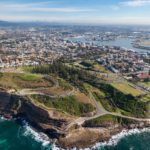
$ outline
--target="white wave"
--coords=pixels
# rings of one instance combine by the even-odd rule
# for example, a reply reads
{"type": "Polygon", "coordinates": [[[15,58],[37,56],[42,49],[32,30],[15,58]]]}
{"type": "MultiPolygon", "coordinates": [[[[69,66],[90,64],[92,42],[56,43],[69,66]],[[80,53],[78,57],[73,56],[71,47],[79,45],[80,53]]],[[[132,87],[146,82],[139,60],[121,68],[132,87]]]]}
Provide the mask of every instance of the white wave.
{"type": "MultiPolygon", "coordinates": [[[[22,122],[23,125],[26,129],[24,133],[22,134],[25,136],[31,136],[32,134],[32,138],[34,138],[37,142],[41,142],[42,144],[42,146],[46,146],[46,145],[50,144],[50,141],[44,139],[39,133],[35,131],[29,126],[28,122],[25,122],[27,121],[23,119],[22,122]]],[[[45,136],[46,138],[46,135],[45,136]]]]}
{"type": "Polygon", "coordinates": [[[2,114],[0,117],[1,122],[2,121],[7,120],[9,121],[10,119],[5,118],[2,114]]]}
{"type": "MultiPolygon", "coordinates": [[[[95,147],[94,145],[91,149],[89,148],[81,149],[79,150],[91,150],[99,148],[104,148],[106,146],[113,146],[117,145],[117,144],[123,137],[128,136],[135,134],[138,134],[144,132],[150,132],[150,129],[146,128],[145,128],[141,130],[139,129],[125,130],[123,130],[118,134],[114,136],[112,136],[112,138],[107,142],[96,143],[95,147]]],[[[52,150],[65,150],[56,146],[58,145],[55,144],[53,144],[52,150]]],[[[69,149],[72,150],[77,150],[77,148],[72,148],[74,149],[69,149]]]]}
{"type": "Polygon", "coordinates": [[[111,138],[108,142],[98,143],[91,149],[94,149],[98,147],[112,146],[116,146],[117,144],[123,137],[128,136],[135,134],[139,134],[143,132],[150,132],[150,129],[146,128],[145,128],[141,130],[136,128],[137,129],[127,130],[122,130],[122,132],[116,135],[111,137],[111,138]]]}
{"type": "MultiPolygon", "coordinates": [[[[104,148],[106,146],[113,146],[117,145],[117,144],[123,137],[128,136],[135,134],[138,134],[144,132],[150,132],[150,129],[146,128],[145,128],[141,130],[139,129],[125,130],[123,130],[118,134],[111,137],[111,139],[107,142],[96,143],[95,147],[94,145],[91,149],[90,148],[80,149],[81,150],[89,150],[100,148],[104,148]]],[[[65,150],[56,146],[58,145],[55,144],[53,144],[52,150],[65,150]]],[[[76,148],[72,148],[74,149],[69,149],[72,150],[79,150],[76,148]]]]}

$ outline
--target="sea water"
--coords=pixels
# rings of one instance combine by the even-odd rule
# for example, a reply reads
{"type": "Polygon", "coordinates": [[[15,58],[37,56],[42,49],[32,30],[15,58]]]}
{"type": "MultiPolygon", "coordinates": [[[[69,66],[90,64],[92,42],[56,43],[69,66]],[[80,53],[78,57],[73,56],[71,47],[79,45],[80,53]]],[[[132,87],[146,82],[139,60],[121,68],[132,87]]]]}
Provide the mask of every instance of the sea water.
{"type": "MultiPolygon", "coordinates": [[[[52,144],[48,141],[43,139],[40,134],[31,129],[29,125],[26,121],[25,118],[17,118],[13,120],[9,120],[3,117],[0,117],[0,150],[60,150],[59,146],[58,148],[56,144],[52,144]]],[[[102,143],[98,143],[92,148],[90,149],[103,150],[150,150],[150,129],[146,129],[138,130],[140,129],[135,129],[133,130],[124,130],[120,133],[118,135],[112,136],[112,138],[107,142],[102,143]]],[[[90,150],[87,145],[87,149],[84,150],[90,150]]],[[[76,148],[73,149],[76,150],[76,148]]]]}

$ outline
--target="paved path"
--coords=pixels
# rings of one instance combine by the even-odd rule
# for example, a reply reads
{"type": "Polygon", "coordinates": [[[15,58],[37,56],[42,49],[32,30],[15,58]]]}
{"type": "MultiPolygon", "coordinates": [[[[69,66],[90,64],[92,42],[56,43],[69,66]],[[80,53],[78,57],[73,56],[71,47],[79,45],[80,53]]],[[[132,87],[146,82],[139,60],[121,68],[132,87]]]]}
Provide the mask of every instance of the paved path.
{"type": "Polygon", "coordinates": [[[97,102],[96,100],[90,91],[89,92],[91,95],[96,105],[97,110],[97,114],[91,117],[81,117],[77,119],[76,120],[65,127],[64,130],[63,130],[59,132],[63,132],[67,130],[72,126],[76,124],[80,124],[79,125],[84,123],[85,121],[93,119],[107,114],[111,114],[112,115],[121,117],[126,118],[133,119],[139,121],[150,121],[150,119],[138,118],[126,116],[114,113],[108,112],[102,108],[100,106],[97,102]]]}
{"type": "MultiPolygon", "coordinates": [[[[126,116],[118,114],[105,111],[104,109],[99,106],[101,105],[99,105],[94,97],[90,91],[89,92],[93,99],[96,105],[97,111],[96,115],[95,115],[91,117],[81,117],[77,119],[65,127],[62,131],[57,131],[59,132],[63,132],[69,129],[72,125],[77,124],[82,124],[86,121],[89,120],[102,116],[106,114],[109,114],[122,117],[136,120],[141,121],[150,121],[150,119],[138,118],[126,116]]],[[[36,105],[35,103],[30,96],[30,95],[34,93],[34,92],[32,93],[28,92],[30,93],[26,93],[24,92],[31,89],[25,89],[21,91],[21,94],[29,94],[29,97],[32,102],[36,105]]],[[[52,109],[56,110],[58,109],[53,108],[48,108],[52,110],[52,109]]],[[[64,112],[64,113],[69,114],[65,112],[63,110],[59,109],[59,110],[64,112]]],[[[35,92],[35,94],[40,94],[37,92],[35,92]]],[[[69,95],[73,94],[74,93],[70,93],[69,95]]],[[[25,73],[21,71],[20,73],[25,73]]],[[[66,95],[61,95],[64,96],[68,96],[66,95]]],[[[42,88],[38,88],[38,90],[40,89],[42,88]]],[[[78,90],[76,89],[78,88],[74,89],[74,90],[78,90]]],[[[15,71],[10,71],[13,72],[15,71]]],[[[124,79],[119,79],[122,80],[124,79]]],[[[70,84],[73,86],[71,83],[70,84]]],[[[50,96],[52,95],[47,95],[50,96]]],[[[40,75],[42,75],[41,73],[40,75]]],[[[46,76],[45,74],[44,76],[46,76]]],[[[132,84],[131,82],[130,84],[132,84]]],[[[32,88],[31,90],[33,90],[32,88]]]]}
{"type": "Polygon", "coordinates": [[[57,80],[56,80],[52,77],[47,75],[35,73],[33,73],[21,71],[6,70],[1,70],[1,72],[5,72],[16,73],[27,73],[31,74],[40,75],[50,78],[55,81],[56,85],[55,83],[55,86],[47,88],[39,88],[33,89],[35,88],[30,89],[32,88],[28,89],[24,89],[19,92],[17,92],[17,95],[25,95],[36,94],[43,95],[55,98],[58,97],[63,97],[72,95],[76,93],[77,91],[77,87],[75,86],[71,83],[68,83],[73,87],[73,91],[70,93],[62,95],[56,95],[54,96],[38,92],[27,92],[30,91],[34,90],[32,91],[41,90],[51,89],[57,87],[58,87],[59,84],[57,80]]]}

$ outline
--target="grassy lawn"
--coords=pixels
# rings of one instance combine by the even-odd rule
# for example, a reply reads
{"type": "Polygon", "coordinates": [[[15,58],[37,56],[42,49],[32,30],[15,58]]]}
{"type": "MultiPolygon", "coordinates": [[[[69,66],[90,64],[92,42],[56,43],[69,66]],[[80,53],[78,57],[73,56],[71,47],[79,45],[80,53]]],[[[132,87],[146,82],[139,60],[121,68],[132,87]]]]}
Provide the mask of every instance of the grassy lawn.
{"type": "Polygon", "coordinates": [[[115,79],[104,76],[100,75],[97,75],[97,78],[104,79],[102,80],[109,81],[115,81],[115,79]]]}
{"type": "Polygon", "coordinates": [[[141,100],[139,101],[146,102],[150,100],[150,95],[148,95],[150,94],[146,95],[138,100],[141,100]]]}
{"type": "MultiPolygon", "coordinates": [[[[109,71],[99,64],[94,61],[84,61],[89,65],[89,69],[93,71],[104,73],[111,73],[109,71]]],[[[79,67],[84,69],[88,69],[88,65],[87,67],[86,64],[85,64],[81,62],[82,63],[75,63],[74,66],[79,67]]]]}
{"type": "Polygon", "coordinates": [[[22,67],[20,68],[22,71],[26,71],[31,72],[34,67],[22,67]]]}
{"type": "Polygon", "coordinates": [[[13,77],[18,77],[22,79],[23,80],[30,81],[34,81],[39,79],[43,77],[42,75],[36,75],[23,73],[12,73],[13,77]]]}
{"type": "Polygon", "coordinates": [[[150,87],[150,82],[142,82],[138,81],[138,84],[142,84],[148,87],[150,87]]]}
{"type": "Polygon", "coordinates": [[[81,63],[75,63],[74,66],[79,67],[85,69],[89,68],[85,66],[80,64],[81,63]]]}
{"type": "Polygon", "coordinates": [[[134,96],[138,96],[142,94],[144,94],[146,93],[134,87],[130,84],[126,82],[120,81],[117,82],[113,82],[112,85],[113,87],[117,89],[126,94],[132,94],[134,96]]]}
{"type": "Polygon", "coordinates": [[[8,89],[15,89],[13,88],[18,89],[29,88],[46,87],[50,87],[54,84],[52,82],[48,80],[44,77],[40,75],[36,75],[23,73],[3,73],[3,75],[0,79],[0,86],[4,87],[8,89]]]}
{"type": "Polygon", "coordinates": [[[117,79],[121,79],[119,77],[114,75],[109,75],[112,77],[117,79]]]}
{"type": "Polygon", "coordinates": [[[100,93],[103,97],[105,97],[105,93],[94,87],[93,86],[86,83],[84,84],[87,89],[92,92],[96,92],[100,93]]]}
{"type": "Polygon", "coordinates": [[[94,64],[93,66],[94,68],[92,70],[103,73],[110,73],[110,71],[106,69],[102,66],[98,64],[94,64]]]}
{"type": "Polygon", "coordinates": [[[141,45],[150,45],[150,41],[145,41],[141,43],[143,44],[141,45]]]}

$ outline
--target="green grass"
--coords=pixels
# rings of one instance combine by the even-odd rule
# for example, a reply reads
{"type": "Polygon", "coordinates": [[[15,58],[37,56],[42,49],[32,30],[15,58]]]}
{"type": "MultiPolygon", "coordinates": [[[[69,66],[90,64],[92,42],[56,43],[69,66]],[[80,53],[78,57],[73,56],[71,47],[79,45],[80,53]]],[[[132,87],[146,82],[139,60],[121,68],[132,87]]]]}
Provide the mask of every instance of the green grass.
{"type": "Polygon", "coordinates": [[[19,68],[23,71],[26,71],[31,72],[32,71],[34,67],[23,67],[19,68]]]}
{"type": "Polygon", "coordinates": [[[24,80],[29,81],[33,81],[39,79],[43,77],[42,75],[36,75],[23,73],[13,73],[13,75],[12,73],[13,77],[19,77],[24,80]]]}
{"type": "Polygon", "coordinates": [[[52,98],[42,95],[31,95],[31,96],[34,100],[39,102],[40,103],[44,104],[46,107],[60,109],[66,112],[71,115],[77,116],[81,116],[82,114],[91,112],[95,110],[95,108],[91,105],[93,104],[88,103],[86,104],[81,102],[77,102],[75,96],[69,96],[61,98],[52,98]]]}
{"type": "Polygon", "coordinates": [[[103,73],[110,73],[110,71],[109,71],[102,66],[98,64],[93,63],[95,64],[93,64],[93,69],[92,70],[103,73]]]}
{"type": "Polygon", "coordinates": [[[39,75],[30,74],[24,73],[3,73],[3,75],[0,79],[0,84],[1,86],[6,88],[7,89],[16,89],[21,90],[25,88],[36,88],[40,86],[43,87],[50,87],[55,84],[55,82],[53,83],[51,79],[47,79],[46,81],[45,76],[43,79],[43,76],[39,75]]]}
{"type": "Polygon", "coordinates": [[[139,99],[139,101],[146,102],[150,100],[150,95],[148,95],[150,94],[146,95],[143,97],[139,99]]]}
{"type": "Polygon", "coordinates": [[[80,62],[82,63],[75,63],[74,66],[79,67],[84,69],[88,69],[88,66],[86,66],[86,62],[89,66],[89,69],[93,71],[105,73],[111,73],[109,71],[99,64],[94,61],[85,61],[85,66],[84,63],[80,62]]]}
{"type": "Polygon", "coordinates": [[[62,89],[66,91],[67,90],[71,90],[72,92],[73,88],[69,83],[62,79],[58,79],[59,83],[59,85],[62,89]]]}
{"type": "Polygon", "coordinates": [[[109,75],[112,77],[117,79],[121,79],[119,77],[114,75],[109,75]]]}
{"type": "Polygon", "coordinates": [[[132,94],[134,96],[138,96],[146,93],[134,87],[130,84],[126,82],[122,81],[117,81],[119,82],[113,82],[112,85],[113,87],[126,94],[132,94]]]}
{"type": "Polygon", "coordinates": [[[96,126],[100,124],[103,124],[107,122],[122,123],[126,124],[131,123],[138,122],[135,120],[121,117],[108,114],[94,119],[89,120],[84,123],[87,125],[93,125],[94,126],[95,125],[96,126]]]}
{"type": "Polygon", "coordinates": [[[138,84],[142,84],[148,87],[150,87],[150,82],[142,82],[138,81],[138,84]]]}
{"type": "Polygon", "coordinates": [[[89,68],[85,66],[80,64],[81,63],[75,63],[74,66],[79,67],[85,69],[89,68]]]}
{"type": "Polygon", "coordinates": [[[117,107],[116,106],[114,102],[109,98],[106,98],[102,96],[98,93],[96,92],[92,92],[93,95],[97,101],[97,103],[98,101],[101,107],[102,105],[104,109],[110,112],[116,112],[117,107]]]}

